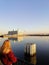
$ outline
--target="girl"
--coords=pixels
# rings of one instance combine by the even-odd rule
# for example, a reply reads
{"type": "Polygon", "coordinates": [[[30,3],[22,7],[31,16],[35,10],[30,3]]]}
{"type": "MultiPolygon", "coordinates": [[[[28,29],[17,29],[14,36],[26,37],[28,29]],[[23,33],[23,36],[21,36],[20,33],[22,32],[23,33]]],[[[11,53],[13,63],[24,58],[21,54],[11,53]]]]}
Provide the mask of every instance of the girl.
{"type": "Polygon", "coordinates": [[[15,57],[13,52],[11,48],[10,41],[9,40],[5,40],[0,50],[0,58],[1,60],[4,65],[14,65],[14,63],[17,63],[17,58],[15,57]]]}

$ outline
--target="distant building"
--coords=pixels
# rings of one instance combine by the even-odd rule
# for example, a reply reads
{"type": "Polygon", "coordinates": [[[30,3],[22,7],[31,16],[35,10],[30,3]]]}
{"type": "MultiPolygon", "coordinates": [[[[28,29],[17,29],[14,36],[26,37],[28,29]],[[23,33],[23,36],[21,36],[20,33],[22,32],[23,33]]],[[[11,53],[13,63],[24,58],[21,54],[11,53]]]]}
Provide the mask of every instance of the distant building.
{"type": "Polygon", "coordinates": [[[10,35],[18,34],[18,31],[16,31],[12,30],[14,31],[10,31],[9,30],[8,35],[10,35]]]}
{"type": "Polygon", "coordinates": [[[21,31],[15,30],[17,31],[14,30],[12,31],[8,31],[8,35],[7,36],[12,38],[20,36],[24,35],[23,34],[23,32],[21,31]]]}

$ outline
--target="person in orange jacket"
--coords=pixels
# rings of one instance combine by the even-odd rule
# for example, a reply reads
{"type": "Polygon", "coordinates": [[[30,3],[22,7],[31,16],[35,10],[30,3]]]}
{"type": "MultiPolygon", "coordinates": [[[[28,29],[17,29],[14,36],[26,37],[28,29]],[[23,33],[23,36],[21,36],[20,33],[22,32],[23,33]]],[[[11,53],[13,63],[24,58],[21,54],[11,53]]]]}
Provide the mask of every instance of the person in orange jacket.
{"type": "Polygon", "coordinates": [[[5,40],[1,48],[0,49],[0,59],[4,65],[13,65],[18,62],[17,57],[16,58],[11,48],[10,41],[9,40],[5,40]]]}

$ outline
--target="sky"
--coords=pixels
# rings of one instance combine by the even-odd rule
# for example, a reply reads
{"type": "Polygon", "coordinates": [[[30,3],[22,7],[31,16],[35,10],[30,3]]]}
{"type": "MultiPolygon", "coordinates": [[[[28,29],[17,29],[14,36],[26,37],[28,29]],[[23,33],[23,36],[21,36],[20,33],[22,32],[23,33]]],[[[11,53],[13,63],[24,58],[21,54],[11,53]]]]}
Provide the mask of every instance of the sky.
{"type": "Polygon", "coordinates": [[[14,29],[15,30],[19,30],[19,29],[25,32],[26,33],[49,33],[49,0],[0,0],[0,34],[4,34],[9,32],[7,31],[10,31],[14,29]]]}

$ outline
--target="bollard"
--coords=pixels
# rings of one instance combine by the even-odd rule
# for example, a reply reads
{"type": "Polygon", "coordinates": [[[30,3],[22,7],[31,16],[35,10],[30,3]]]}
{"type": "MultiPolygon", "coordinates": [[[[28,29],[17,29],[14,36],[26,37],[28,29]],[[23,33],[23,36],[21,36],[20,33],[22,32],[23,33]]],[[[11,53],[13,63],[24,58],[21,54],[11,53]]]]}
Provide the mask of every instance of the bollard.
{"type": "Polygon", "coordinates": [[[36,54],[36,44],[34,43],[27,43],[25,46],[25,50],[24,51],[27,56],[30,55],[28,56],[32,56],[36,54]]]}
{"type": "Polygon", "coordinates": [[[36,54],[36,44],[31,44],[30,47],[30,56],[32,56],[36,54]]]}

